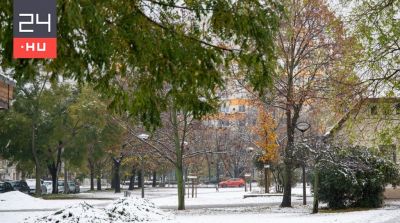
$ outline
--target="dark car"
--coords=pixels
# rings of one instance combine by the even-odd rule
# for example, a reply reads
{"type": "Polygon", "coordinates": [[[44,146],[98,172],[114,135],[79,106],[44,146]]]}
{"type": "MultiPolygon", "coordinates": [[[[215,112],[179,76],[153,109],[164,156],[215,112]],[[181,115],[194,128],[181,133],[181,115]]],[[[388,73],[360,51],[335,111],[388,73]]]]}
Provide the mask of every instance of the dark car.
{"type": "Polygon", "coordinates": [[[30,193],[30,189],[28,185],[25,181],[21,180],[22,181],[8,181],[8,183],[10,183],[14,189],[15,190],[25,193],[29,194],[30,193]]]}
{"type": "Polygon", "coordinates": [[[8,182],[0,182],[0,193],[6,193],[4,192],[14,191],[14,189],[10,183],[8,182]]]}

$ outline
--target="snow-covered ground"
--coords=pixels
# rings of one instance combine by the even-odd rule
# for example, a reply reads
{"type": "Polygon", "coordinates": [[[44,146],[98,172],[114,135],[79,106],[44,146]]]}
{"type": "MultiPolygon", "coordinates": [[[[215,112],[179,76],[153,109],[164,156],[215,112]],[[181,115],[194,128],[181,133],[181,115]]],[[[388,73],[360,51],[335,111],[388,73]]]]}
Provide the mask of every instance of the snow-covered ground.
{"type": "Polygon", "coordinates": [[[110,203],[110,201],[98,200],[85,200],[81,199],[65,200],[44,200],[39,198],[35,198],[20,192],[16,191],[11,191],[13,192],[8,192],[0,195],[0,211],[4,210],[8,211],[13,210],[33,210],[50,209],[54,210],[55,209],[59,209],[71,205],[80,203],[84,201],[92,205],[105,205],[110,203]]]}
{"type": "Polygon", "coordinates": [[[176,221],[179,223],[191,222],[189,223],[247,223],[251,222],[292,223],[396,223],[400,222],[400,213],[398,207],[389,206],[381,209],[339,213],[334,213],[310,214],[311,207],[296,206],[293,208],[289,208],[281,209],[276,207],[268,208],[259,208],[255,207],[249,208],[224,209],[202,210],[195,210],[179,213],[176,217],[176,221]]]}
{"type": "MultiPolygon", "coordinates": [[[[176,192],[176,188],[146,188],[146,197],[152,202],[166,211],[172,213],[172,220],[160,219],[156,222],[175,223],[182,223],[186,222],[195,223],[246,223],[255,221],[264,222],[292,223],[389,223],[396,223],[400,222],[400,201],[387,201],[387,205],[383,208],[379,209],[353,212],[310,214],[311,207],[301,205],[301,188],[294,188],[293,192],[295,196],[293,198],[294,208],[287,208],[283,209],[278,207],[281,200],[281,196],[276,196],[249,198],[243,199],[243,195],[251,193],[245,192],[243,188],[226,188],[222,189],[218,192],[212,188],[199,188],[197,198],[186,198],[187,211],[175,211],[177,203],[176,192]]],[[[68,200],[44,200],[31,197],[27,195],[16,192],[9,192],[11,193],[0,194],[0,223],[14,223],[23,222],[24,218],[31,217],[50,216],[55,213],[54,209],[61,209],[72,205],[75,207],[62,210],[67,213],[71,210],[79,210],[87,208],[88,212],[97,213],[89,207],[79,205],[83,200],[94,207],[93,209],[111,211],[110,207],[117,202],[124,203],[117,199],[124,195],[111,192],[83,193],[76,196],[80,199],[68,200]],[[115,200],[90,200],[90,199],[106,198],[115,200]]],[[[132,195],[136,197],[140,196],[140,190],[135,190],[132,195]]],[[[121,209],[115,209],[113,213],[119,213],[121,209]]],[[[309,205],[312,198],[308,197],[309,205]]],[[[138,215],[143,217],[145,212],[138,215]]],[[[140,204],[140,200],[133,202],[140,204]]]]}
{"type": "MultiPolygon", "coordinates": [[[[191,198],[191,190],[189,198],[186,196],[185,202],[188,209],[192,208],[213,207],[233,207],[247,205],[270,204],[277,204],[281,202],[282,198],[281,196],[271,196],[279,194],[273,194],[268,197],[242,198],[247,194],[252,194],[260,188],[255,187],[253,192],[245,192],[245,188],[220,188],[218,193],[215,188],[198,188],[197,198],[191,198]]],[[[176,209],[178,201],[177,198],[177,188],[145,188],[145,198],[147,198],[162,208],[167,209],[176,209]]],[[[74,196],[82,199],[87,198],[93,199],[98,198],[116,198],[122,196],[121,194],[116,194],[112,192],[88,192],[84,193],[74,195],[74,196]]],[[[294,203],[302,203],[302,188],[298,187],[293,188],[292,194],[294,195],[292,199],[294,203]]],[[[132,193],[137,196],[141,196],[141,190],[134,190],[132,193]]],[[[307,201],[312,201],[312,197],[307,197],[307,201]]],[[[309,188],[307,188],[307,194],[311,195],[309,188]]]]}

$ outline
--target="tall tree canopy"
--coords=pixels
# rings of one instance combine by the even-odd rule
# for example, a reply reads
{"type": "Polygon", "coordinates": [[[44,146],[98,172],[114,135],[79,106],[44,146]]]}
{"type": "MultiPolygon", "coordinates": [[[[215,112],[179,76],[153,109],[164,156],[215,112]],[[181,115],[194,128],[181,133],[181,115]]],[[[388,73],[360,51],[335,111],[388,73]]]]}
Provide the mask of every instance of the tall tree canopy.
{"type": "Polygon", "coordinates": [[[396,0],[366,0],[362,1],[354,0],[344,1],[353,5],[354,10],[350,13],[349,18],[350,24],[353,25],[355,31],[363,48],[359,74],[365,80],[373,86],[372,90],[390,89],[389,87],[399,88],[400,60],[400,1],[396,0]]]}
{"type": "Polygon", "coordinates": [[[174,96],[176,107],[193,111],[194,115],[199,116],[210,109],[202,99],[210,100],[214,99],[214,90],[222,85],[223,67],[231,59],[239,60],[240,67],[246,71],[247,77],[258,91],[263,91],[271,79],[274,69],[275,58],[273,41],[282,12],[282,6],[278,1],[240,0],[194,0],[177,1],[173,0],[122,0],[118,1],[98,0],[81,0],[77,1],[59,0],[57,5],[58,21],[58,60],[12,60],[12,0],[5,0],[0,3],[0,15],[1,63],[3,68],[9,67],[8,72],[12,72],[16,78],[30,78],[37,75],[39,68],[54,75],[58,73],[75,79],[79,82],[94,82],[98,89],[103,90],[113,99],[112,106],[121,111],[128,111],[139,118],[150,127],[159,125],[161,113],[169,102],[166,96],[174,96]],[[134,90],[126,92],[128,88],[134,90]]]}

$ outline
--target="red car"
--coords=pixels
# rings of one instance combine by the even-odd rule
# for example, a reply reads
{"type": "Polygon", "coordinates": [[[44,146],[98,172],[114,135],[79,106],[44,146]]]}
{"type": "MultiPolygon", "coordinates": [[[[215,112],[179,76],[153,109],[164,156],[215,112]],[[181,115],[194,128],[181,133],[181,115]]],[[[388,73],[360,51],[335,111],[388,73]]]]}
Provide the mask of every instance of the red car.
{"type": "Polygon", "coordinates": [[[245,181],[243,179],[239,178],[231,178],[231,179],[224,181],[223,181],[219,183],[219,187],[223,188],[226,187],[243,187],[245,185],[245,181]]]}

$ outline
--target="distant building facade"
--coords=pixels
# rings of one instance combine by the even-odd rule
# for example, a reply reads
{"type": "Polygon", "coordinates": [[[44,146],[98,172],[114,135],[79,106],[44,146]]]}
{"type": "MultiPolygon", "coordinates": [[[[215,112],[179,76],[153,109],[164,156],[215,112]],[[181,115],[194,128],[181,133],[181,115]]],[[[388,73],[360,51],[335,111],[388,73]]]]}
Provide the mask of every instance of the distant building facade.
{"type": "Polygon", "coordinates": [[[220,101],[221,101],[219,110],[217,114],[208,117],[204,119],[203,124],[209,127],[222,128],[229,128],[227,129],[236,128],[241,128],[248,127],[256,125],[258,112],[257,107],[253,104],[252,96],[237,80],[233,79],[228,81],[225,89],[219,92],[220,101]]]}
{"type": "Polygon", "coordinates": [[[21,174],[17,169],[16,165],[12,164],[10,164],[10,162],[4,159],[0,158],[0,181],[5,180],[20,180],[22,176],[21,175],[21,174]]]}

